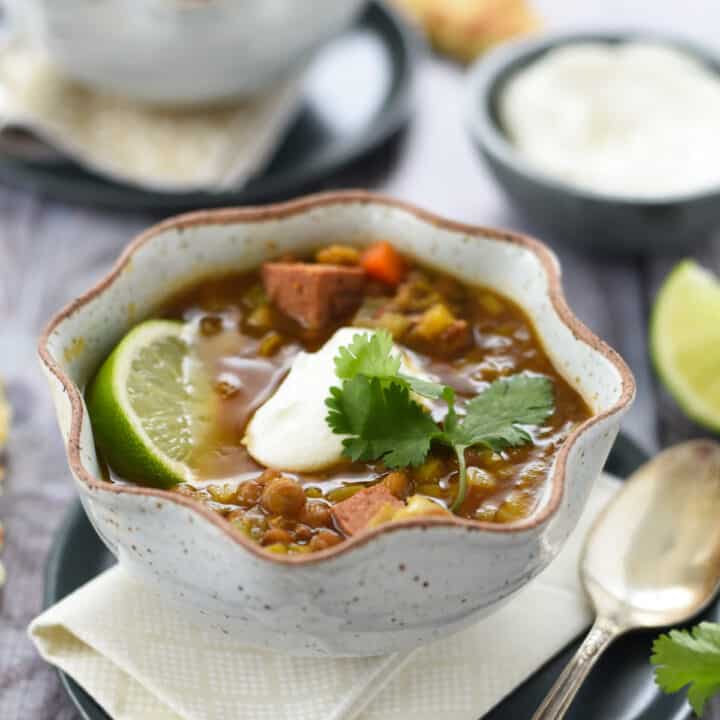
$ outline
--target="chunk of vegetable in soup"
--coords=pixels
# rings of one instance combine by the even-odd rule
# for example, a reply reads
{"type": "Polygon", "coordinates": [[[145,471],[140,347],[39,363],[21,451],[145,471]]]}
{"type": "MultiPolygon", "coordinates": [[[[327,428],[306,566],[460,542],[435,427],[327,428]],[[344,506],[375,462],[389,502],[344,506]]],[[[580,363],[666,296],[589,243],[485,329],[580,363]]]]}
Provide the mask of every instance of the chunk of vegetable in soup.
{"type": "MultiPolygon", "coordinates": [[[[342,245],[323,246],[311,260],[283,257],[252,272],[208,279],[174,297],[161,316],[185,322],[195,351],[212,384],[218,409],[211,434],[193,456],[192,481],[175,486],[175,491],[202,501],[248,537],[273,553],[296,554],[328,549],[351,535],[382,523],[427,515],[449,516],[451,509],[460,517],[493,523],[510,523],[531,515],[544,489],[555,454],[573,429],[592,414],[582,398],[553,367],[528,317],[516,304],[492,290],[463,283],[448,275],[405,258],[386,242],[364,252],[342,245]],[[396,355],[400,375],[453,388],[461,423],[467,402],[481,395],[495,381],[522,375],[551,382],[553,404],[537,423],[514,425],[508,420],[514,442],[463,444],[460,457],[441,436],[448,423],[447,395],[422,396],[422,386],[399,391],[425,427],[438,427],[419,463],[396,468],[381,452],[368,461],[351,460],[346,433],[332,444],[331,464],[311,471],[265,467],[254,460],[243,441],[252,417],[279,389],[300,353],[317,353],[340,328],[364,328],[366,338],[387,336],[393,352],[373,362],[390,364],[396,355]],[[465,461],[464,488],[459,488],[459,457],[465,461]]],[[[313,377],[314,387],[343,386],[328,358],[313,377]]],[[[345,360],[350,364],[361,362],[352,355],[352,331],[338,334],[348,346],[345,360]]],[[[381,401],[393,379],[366,380],[369,388],[374,381],[381,401]]],[[[296,427],[301,450],[313,447],[313,437],[304,437],[305,426],[296,427]]],[[[143,483],[143,477],[118,477],[108,468],[114,481],[143,483]]],[[[306,466],[315,467],[304,451],[299,454],[306,466]]],[[[293,390],[302,393],[302,377],[293,390]]]]}

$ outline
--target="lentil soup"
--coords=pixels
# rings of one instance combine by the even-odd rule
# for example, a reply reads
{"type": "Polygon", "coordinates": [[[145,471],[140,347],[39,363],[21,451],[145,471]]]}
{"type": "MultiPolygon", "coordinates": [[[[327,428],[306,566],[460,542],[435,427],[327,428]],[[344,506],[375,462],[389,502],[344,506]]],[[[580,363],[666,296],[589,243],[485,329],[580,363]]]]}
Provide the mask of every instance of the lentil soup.
{"type": "MultiPolygon", "coordinates": [[[[514,302],[489,289],[463,283],[448,275],[402,256],[390,245],[381,241],[364,252],[342,244],[322,248],[311,258],[282,257],[253,272],[207,279],[173,297],[159,316],[183,322],[212,391],[212,423],[187,460],[193,477],[174,486],[174,490],[203,502],[250,538],[274,553],[305,553],[327,548],[368,526],[420,515],[446,515],[452,511],[460,517],[494,523],[510,523],[530,516],[541,499],[556,452],[574,428],[592,414],[585,401],[552,366],[527,315],[514,302]],[[434,441],[422,462],[404,467],[388,467],[383,458],[360,461],[344,457],[325,468],[298,471],[260,462],[247,443],[246,431],[255,414],[278,391],[301,353],[318,353],[339,329],[349,327],[389,333],[408,366],[455,391],[461,417],[468,402],[496,381],[518,375],[547,378],[552,384],[553,408],[541,422],[521,425],[530,441],[499,449],[481,443],[461,450],[467,466],[467,487],[458,505],[459,460],[449,446],[434,441]]],[[[443,428],[444,406],[437,398],[424,402],[424,411],[443,428]]],[[[109,476],[113,481],[148,484],[142,474],[119,473],[106,461],[109,476]]],[[[312,449],[314,437],[303,437],[305,427],[297,426],[298,442],[312,449]]],[[[99,457],[108,459],[98,441],[99,457]]]]}

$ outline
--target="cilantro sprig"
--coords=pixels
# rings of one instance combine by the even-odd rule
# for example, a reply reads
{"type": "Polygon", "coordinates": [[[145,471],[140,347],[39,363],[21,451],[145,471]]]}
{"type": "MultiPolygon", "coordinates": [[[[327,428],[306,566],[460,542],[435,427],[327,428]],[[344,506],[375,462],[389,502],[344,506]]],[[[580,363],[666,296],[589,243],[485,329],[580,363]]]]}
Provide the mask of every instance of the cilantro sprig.
{"type": "Polygon", "coordinates": [[[720,624],[703,622],[691,630],[674,630],[657,638],[654,643],[651,661],[655,668],[655,679],[660,688],[667,693],[674,693],[688,686],[688,699],[696,715],[702,717],[707,701],[720,691],[720,624]]]}
{"type": "Polygon", "coordinates": [[[496,381],[467,403],[461,417],[455,406],[455,391],[448,386],[414,377],[401,372],[401,358],[393,353],[393,338],[387,331],[381,330],[371,335],[357,334],[348,346],[340,348],[335,360],[336,375],[342,382],[339,387],[332,387],[326,402],[329,411],[326,420],[333,432],[347,436],[343,441],[344,455],[353,460],[371,461],[382,460],[389,469],[421,465],[426,458],[433,442],[449,445],[457,455],[459,470],[458,490],[451,509],[456,511],[465,500],[468,485],[465,452],[469,447],[480,446],[497,451],[529,443],[533,439],[523,426],[541,424],[554,410],[553,386],[548,378],[523,374],[496,381]],[[448,409],[443,423],[439,425],[413,396],[445,401],[448,409]]]}
{"type": "Polygon", "coordinates": [[[416,402],[411,399],[407,387],[393,382],[385,387],[379,379],[359,375],[345,381],[341,388],[333,387],[326,403],[330,411],[326,420],[335,433],[350,436],[343,441],[345,455],[354,461],[370,461],[382,459],[388,467],[395,468],[420,465],[426,458],[432,441],[438,434],[439,428],[430,415],[416,402]]]}
{"type": "Polygon", "coordinates": [[[359,375],[379,380],[384,387],[394,383],[405,387],[418,395],[431,399],[443,399],[449,404],[454,403],[455,393],[450,387],[405,374],[400,371],[401,361],[399,355],[393,354],[393,338],[387,330],[380,330],[371,335],[361,334],[355,335],[350,345],[340,348],[335,359],[336,376],[342,380],[350,380],[359,375]]]}

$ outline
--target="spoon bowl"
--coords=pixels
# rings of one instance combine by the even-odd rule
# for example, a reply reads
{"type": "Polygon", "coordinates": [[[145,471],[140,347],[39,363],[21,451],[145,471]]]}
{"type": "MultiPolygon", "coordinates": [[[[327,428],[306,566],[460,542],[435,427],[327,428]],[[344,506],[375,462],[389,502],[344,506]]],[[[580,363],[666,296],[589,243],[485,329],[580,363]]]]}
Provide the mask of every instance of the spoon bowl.
{"type": "Polygon", "coordinates": [[[610,505],[597,519],[589,535],[581,560],[581,577],[599,615],[609,617],[621,626],[654,628],[680,623],[697,614],[711,601],[720,584],[720,445],[711,441],[699,440],[679,445],[660,454],[637,471],[610,505]]]}
{"type": "Polygon", "coordinates": [[[597,613],[597,620],[581,647],[555,683],[533,720],[557,720],[565,715],[582,682],[602,653],[616,637],[631,630],[663,627],[683,623],[696,615],[710,603],[720,586],[720,444],[707,440],[698,440],[682,444],[665,451],[635,472],[595,522],[589,534],[580,562],[581,578],[597,613]]]}

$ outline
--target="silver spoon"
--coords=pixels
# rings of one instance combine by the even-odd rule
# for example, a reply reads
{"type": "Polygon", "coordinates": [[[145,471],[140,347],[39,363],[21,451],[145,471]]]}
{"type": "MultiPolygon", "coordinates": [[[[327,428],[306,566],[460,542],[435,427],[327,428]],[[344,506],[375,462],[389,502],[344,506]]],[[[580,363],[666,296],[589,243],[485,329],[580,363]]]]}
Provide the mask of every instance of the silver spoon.
{"type": "Polygon", "coordinates": [[[596,611],[596,621],[583,643],[551,689],[532,720],[557,720],[564,717],[582,683],[602,653],[618,636],[635,629],[664,627],[686,622],[708,605],[720,586],[720,445],[707,439],[682,444],[665,451],[635,472],[598,518],[590,532],[580,560],[581,579],[596,611]]]}

